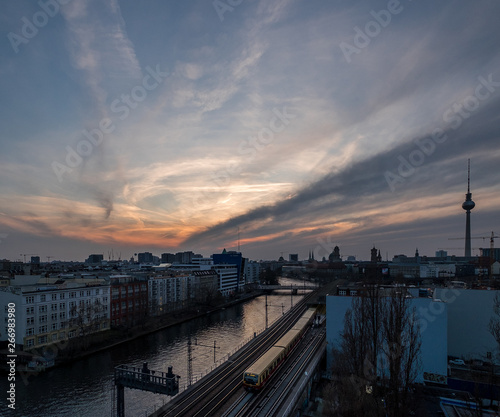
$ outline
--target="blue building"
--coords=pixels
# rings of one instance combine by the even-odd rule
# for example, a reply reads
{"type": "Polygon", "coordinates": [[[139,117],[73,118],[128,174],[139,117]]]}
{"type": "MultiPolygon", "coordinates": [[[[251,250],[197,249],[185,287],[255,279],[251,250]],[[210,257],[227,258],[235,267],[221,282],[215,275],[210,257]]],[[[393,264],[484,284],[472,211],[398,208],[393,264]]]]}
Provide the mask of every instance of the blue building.
{"type": "Polygon", "coordinates": [[[214,265],[224,264],[231,265],[236,265],[238,277],[238,283],[239,283],[238,287],[242,284],[243,270],[245,263],[245,258],[243,258],[241,252],[232,251],[228,251],[227,252],[225,248],[221,254],[213,254],[212,257],[214,265]]]}

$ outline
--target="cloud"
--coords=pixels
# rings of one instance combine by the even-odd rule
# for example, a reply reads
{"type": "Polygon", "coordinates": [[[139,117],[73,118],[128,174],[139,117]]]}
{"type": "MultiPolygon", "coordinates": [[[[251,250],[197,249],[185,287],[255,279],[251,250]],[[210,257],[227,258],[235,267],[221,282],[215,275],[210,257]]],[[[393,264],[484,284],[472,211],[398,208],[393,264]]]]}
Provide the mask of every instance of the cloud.
{"type": "MultiPolygon", "coordinates": [[[[462,117],[464,99],[472,108],[478,77],[500,79],[496,4],[419,1],[404,3],[404,9],[348,64],[338,44],[353,41],[354,27],[362,27],[373,18],[369,11],[383,8],[367,1],[303,3],[291,0],[243,2],[220,22],[211,2],[163,2],[143,3],[90,0],[68,3],[20,55],[2,55],[0,70],[7,106],[2,118],[4,151],[0,157],[2,178],[0,209],[9,220],[9,240],[17,242],[12,230],[32,224],[22,235],[39,232],[75,241],[86,239],[98,245],[148,246],[209,250],[234,243],[238,226],[250,255],[272,253],[273,245],[298,250],[317,245],[317,238],[328,236],[350,244],[395,240],[400,248],[406,229],[416,241],[420,224],[423,237],[462,229],[466,159],[471,157],[473,174],[474,224],[484,228],[498,200],[498,90],[462,117]],[[158,65],[170,74],[123,122],[111,114],[117,128],[60,183],[50,168],[52,161],[65,162],[67,146],[76,147],[83,129],[93,129],[111,112],[109,103],[142,82],[141,67],[158,65]],[[275,110],[286,107],[295,117],[289,125],[256,151],[244,146],[268,126],[275,110]],[[421,165],[416,157],[435,129],[446,130],[447,141],[426,149],[421,165]],[[417,161],[409,174],[401,175],[401,159],[417,161]],[[384,175],[389,171],[397,176],[392,190],[384,175]],[[452,114],[460,126],[450,127],[452,114]]],[[[19,31],[19,16],[32,16],[38,6],[13,5],[6,8],[10,29],[19,31]]]]}
{"type": "MultiPolygon", "coordinates": [[[[69,34],[68,47],[75,67],[83,73],[83,80],[90,93],[90,97],[96,110],[84,125],[92,129],[99,125],[100,121],[109,117],[109,97],[118,91],[126,91],[124,85],[129,89],[131,82],[136,82],[141,76],[141,69],[133,46],[127,35],[123,18],[117,0],[107,0],[104,4],[104,14],[100,3],[92,0],[88,2],[73,2],[62,10],[69,34]]],[[[92,154],[85,160],[85,164],[79,169],[80,175],[79,182],[81,187],[89,187],[90,183],[85,177],[109,174],[110,154],[104,155],[105,144],[93,148],[92,154]]],[[[93,193],[97,201],[105,211],[105,219],[109,218],[112,210],[115,190],[104,191],[99,185],[95,185],[93,193]]],[[[113,174],[120,176],[119,171],[113,174]]]]}
{"type": "MultiPolygon", "coordinates": [[[[496,162],[496,156],[492,157],[490,149],[494,148],[500,136],[500,128],[497,121],[497,115],[500,108],[500,98],[496,96],[487,103],[456,130],[449,128],[444,132],[448,138],[444,144],[435,144],[432,154],[426,157],[417,144],[430,139],[430,136],[414,138],[386,151],[359,161],[354,161],[340,171],[333,171],[313,183],[297,191],[292,197],[261,206],[214,225],[189,237],[183,244],[187,245],[200,244],[205,241],[214,242],[224,239],[238,227],[248,227],[258,234],[263,226],[272,221],[276,226],[282,217],[291,216],[298,220],[316,211],[324,213],[328,211],[333,222],[342,220],[342,211],[354,212],[363,211],[363,206],[368,207],[376,201],[375,213],[382,214],[386,205],[399,204],[406,199],[411,202],[410,207],[406,207],[405,213],[409,217],[416,202],[422,198],[429,199],[448,189],[466,183],[456,174],[464,169],[468,156],[473,157],[474,174],[477,182],[489,177],[489,181],[500,181],[500,173],[490,171],[496,162]],[[413,166],[414,174],[402,177],[399,170],[400,157],[408,159],[410,154],[418,150],[426,159],[421,166],[413,166]],[[385,175],[388,171],[400,176],[402,180],[395,192],[391,191],[385,175]],[[470,131],[474,132],[474,142],[470,136],[470,131]],[[446,175],[451,171],[455,171],[453,176],[446,175]]],[[[405,173],[410,171],[404,165],[405,173]]]]}

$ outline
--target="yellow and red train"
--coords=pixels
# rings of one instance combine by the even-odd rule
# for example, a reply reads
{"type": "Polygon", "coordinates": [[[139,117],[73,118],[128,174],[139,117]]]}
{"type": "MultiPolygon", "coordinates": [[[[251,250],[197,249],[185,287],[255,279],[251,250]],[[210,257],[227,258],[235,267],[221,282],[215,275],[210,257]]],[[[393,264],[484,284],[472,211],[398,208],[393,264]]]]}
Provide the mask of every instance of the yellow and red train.
{"type": "Polygon", "coordinates": [[[245,388],[250,391],[257,391],[261,390],[271,376],[283,362],[289,353],[299,341],[310,326],[316,315],[316,308],[309,308],[288,332],[284,335],[265,353],[243,373],[243,384],[245,388]]]}

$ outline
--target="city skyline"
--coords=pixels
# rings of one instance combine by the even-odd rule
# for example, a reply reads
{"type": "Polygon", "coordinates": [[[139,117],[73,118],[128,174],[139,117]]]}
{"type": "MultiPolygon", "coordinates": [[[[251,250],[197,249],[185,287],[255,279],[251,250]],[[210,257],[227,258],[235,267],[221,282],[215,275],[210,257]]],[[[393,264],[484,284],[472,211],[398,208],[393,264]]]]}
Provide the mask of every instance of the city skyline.
{"type": "MultiPolygon", "coordinates": [[[[313,249],[318,260],[339,245],[342,255],[368,259],[370,248],[376,245],[384,259],[400,253],[430,255],[442,247],[462,257],[465,244],[449,243],[448,238],[464,237],[466,217],[462,205],[467,189],[467,159],[471,165],[470,189],[476,205],[470,216],[472,237],[498,233],[500,197],[499,143],[500,53],[496,45],[500,32],[496,19],[500,6],[493,3],[412,1],[300,2],[294,0],[161,2],[44,0],[8,2],[0,19],[3,36],[0,52],[0,84],[3,92],[0,143],[0,259],[21,259],[24,253],[64,260],[84,260],[90,253],[121,253],[124,260],[139,252],[165,253],[190,250],[206,255],[239,248],[250,259],[277,259],[281,254],[298,253],[301,260],[313,249]]],[[[489,247],[489,241],[475,240],[472,247],[489,247]]]]}

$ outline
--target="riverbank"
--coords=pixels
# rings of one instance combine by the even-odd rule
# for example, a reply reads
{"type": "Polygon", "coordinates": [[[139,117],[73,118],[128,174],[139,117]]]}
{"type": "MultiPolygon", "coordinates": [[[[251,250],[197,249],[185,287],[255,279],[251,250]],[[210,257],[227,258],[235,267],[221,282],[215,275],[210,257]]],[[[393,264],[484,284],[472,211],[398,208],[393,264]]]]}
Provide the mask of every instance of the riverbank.
{"type": "MultiPolygon", "coordinates": [[[[213,305],[205,305],[197,304],[182,310],[175,310],[161,316],[149,317],[147,321],[140,325],[124,329],[112,329],[94,334],[89,335],[83,340],[77,338],[44,347],[43,349],[30,351],[32,354],[43,357],[47,357],[54,360],[54,367],[64,366],[70,364],[75,361],[148,335],[162,330],[212,313],[255,298],[263,294],[263,291],[255,290],[251,292],[242,294],[235,298],[213,305]]],[[[42,371],[28,373],[29,376],[34,376],[42,371]]]]}

